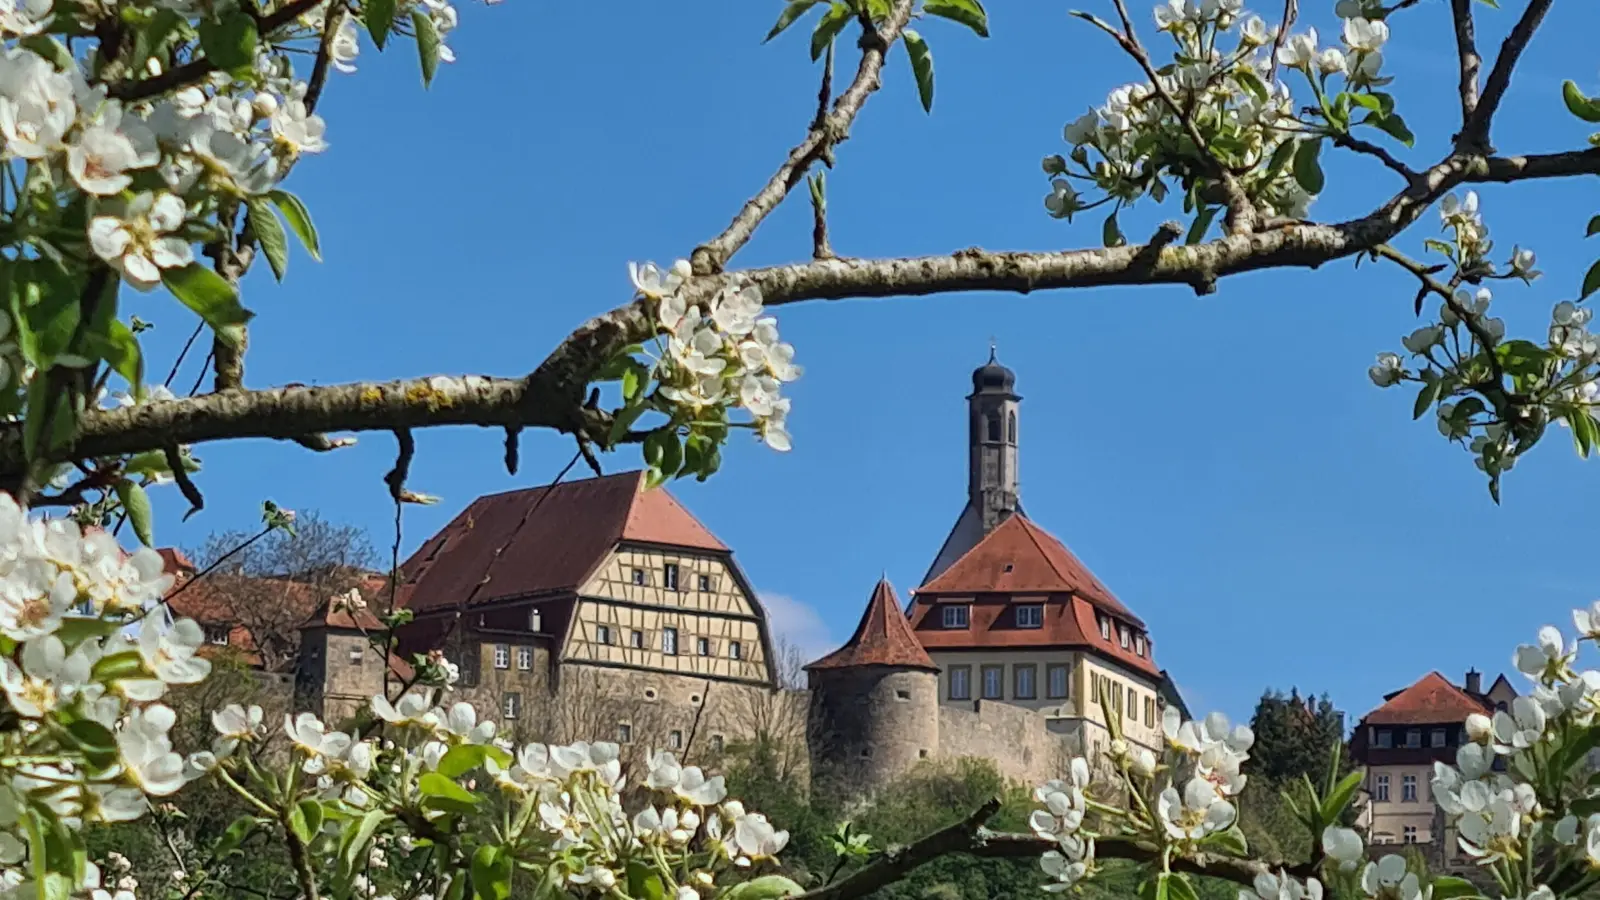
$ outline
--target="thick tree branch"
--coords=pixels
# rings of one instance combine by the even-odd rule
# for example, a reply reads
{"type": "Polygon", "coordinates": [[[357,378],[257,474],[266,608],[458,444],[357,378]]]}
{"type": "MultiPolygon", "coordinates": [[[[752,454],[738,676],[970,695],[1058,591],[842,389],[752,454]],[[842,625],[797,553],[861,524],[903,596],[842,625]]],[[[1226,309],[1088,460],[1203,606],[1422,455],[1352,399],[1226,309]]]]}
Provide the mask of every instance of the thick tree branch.
{"type": "MultiPolygon", "coordinates": [[[[840,881],[802,894],[798,900],[855,900],[898,881],[923,864],[949,854],[969,854],[980,857],[1034,859],[1057,847],[1056,842],[1031,835],[992,833],[983,826],[1000,809],[999,799],[991,799],[967,818],[908,845],[892,848],[877,860],[840,881]]],[[[1173,871],[1218,878],[1251,888],[1257,875],[1281,870],[1301,879],[1314,875],[1316,866],[1276,864],[1216,856],[1203,856],[1194,858],[1174,858],[1170,864],[1173,871]]],[[[1096,857],[1148,863],[1158,860],[1161,853],[1154,847],[1126,838],[1102,838],[1095,841],[1096,857]]]]}
{"type": "MultiPolygon", "coordinates": [[[[1505,39],[1474,110],[1464,124],[1463,131],[1458,140],[1458,147],[1469,152],[1491,153],[1492,149],[1490,134],[1492,120],[1509,86],[1516,66],[1552,4],[1554,0],[1530,0],[1522,16],[1505,39]]],[[[1453,0],[1459,5],[1470,0],[1453,0]]],[[[1463,84],[1465,79],[1465,63],[1463,63],[1463,84]]],[[[1458,15],[1458,34],[1460,20],[1458,15]]]]}
{"type": "Polygon", "coordinates": [[[831,112],[814,123],[803,140],[795,146],[764,187],[746,203],[723,232],[694,250],[691,260],[697,276],[721,272],[728,261],[750,238],[761,223],[802,179],[807,168],[834,144],[844,140],[852,123],[869,96],[880,87],[883,62],[889,47],[897,40],[910,17],[913,0],[896,0],[885,22],[862,36],[863,54],[855,78],[835,102],[831,112]]]}

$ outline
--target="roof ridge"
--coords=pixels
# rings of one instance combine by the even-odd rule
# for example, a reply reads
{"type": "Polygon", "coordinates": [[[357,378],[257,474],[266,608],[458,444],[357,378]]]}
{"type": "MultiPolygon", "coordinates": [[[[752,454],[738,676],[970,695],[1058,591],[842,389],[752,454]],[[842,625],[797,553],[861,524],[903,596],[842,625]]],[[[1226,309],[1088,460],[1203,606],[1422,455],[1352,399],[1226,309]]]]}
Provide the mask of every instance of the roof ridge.
{"type": "Polygon", "coordinates": [[[937,667],[913,631],[900,605],[892,584],[884,577],[879,579],[854,632],[842,647],[806,666],[806,670],[874,666],[886,666],[937,671],[937,667]]]}
{"type": "MultiPolygon", "coordinates": [[[[1012,518],[1016,518],[1022,514],[1018,510],[990,531],[984,534],[961,554],[957,557],[942,571],[927,582],[912,591],[913,596],[930,584],[956,568],[1010,522],[1012,518]]],[[[1026,519],[1026,515],[1021,517],[1026,519]]]]}

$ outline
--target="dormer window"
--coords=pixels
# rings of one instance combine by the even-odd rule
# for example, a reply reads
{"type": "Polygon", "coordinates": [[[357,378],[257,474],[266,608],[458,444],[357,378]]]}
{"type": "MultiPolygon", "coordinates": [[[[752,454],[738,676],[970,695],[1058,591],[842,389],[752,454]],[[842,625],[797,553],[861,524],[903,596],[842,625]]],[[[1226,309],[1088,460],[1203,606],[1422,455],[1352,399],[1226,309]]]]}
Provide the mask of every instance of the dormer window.
{"type": "Polygon", "coordinates": [[[1099,628],[1100,634],[1102,638],[1109,641],[1111,637],[1111,624],[1109,618],[1102,614],[1097,614],[1099,628]]]}
{"type": "Polygon", "coordinates": [[[1119,642],[1122,649],[1130,649],[1132,641],[1130,629],[1124,625],[1119,625],[1119,642]]]}
{"type": "Polygon", "coordinates": [[[947,605],[942,608],[942,624],[945,629],[966,629],[969,624],[969,607],[965,605],[947,605]]]}
{"type": "Polygon", "coordinates": [[[1015,619],[1016,627],[1023,629],[1036,629],[1042,627],[1042,605],[1030,604],[1015,607],[1015,619]]]}
{"type": "Polygon", "coordinates": [[[203,628],[204,637],[207,643],[214,645],[228,645],[231,628],[227,625],[208,625],[203,628]]]}
{"type": "Polygon", "coordinates": [[[1146,656],[1147,647],[1144,635],[1141,633],[1136,633],[1134,638],[1135,652],[1142,657],[1146,656]]]}

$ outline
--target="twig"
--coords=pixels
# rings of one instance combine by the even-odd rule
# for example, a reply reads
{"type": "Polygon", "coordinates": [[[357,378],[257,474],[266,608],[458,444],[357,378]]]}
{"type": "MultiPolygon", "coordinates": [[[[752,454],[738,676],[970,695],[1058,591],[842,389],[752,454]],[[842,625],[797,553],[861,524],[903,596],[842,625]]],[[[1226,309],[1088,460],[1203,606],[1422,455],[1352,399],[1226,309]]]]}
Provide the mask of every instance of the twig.
{"type": "Polygon", "coordinates": [[[158,603],[154,604],[130,619],[129,624],[136,623],[159,607],[170,605],[171,601],[219,568],[229,559],[248,548],[261,539],[275,530],[275,526],[269,525],[224,554],[209,565],[162,598],[158,603]]]}
{"type": "Polygon", "coordinates": [[[184,497],[192,507],[183,517],[184,521],[204,508],[204,497],[193,482],[184,464],[181,452],[177,444],[170,444],[163,448],[166,463],[184,497]]]}
{"type": "MultiPolygon", "coordinates": [[[[1553,0],[1530,0],[1523,14],[1504,41],[1470,119],[1465,122],[1458,144],[1462,149],[1483,153],[1493,152],[1490,137],[1491,122],[1509,86],[1517,63],[1552,5],[1553,0]]],[[[1452,0],[1457,4],[1469,0],[1452,0]]]]}
{"type": "Polygon", "coordinates": [[[324,88],[332,58],[334,45],[348,11],[345,2],[338,2],[331,5],[325,16],[323,28],[316,57],[308,83],[305,99],[307,113],[314,111],[324,88]]]}
{"type": "Polygon", "coordinates": [[[1478,75],[1482,61],[1475,44],[1475,29],[1471,4],[1475,0],[1451,0],[1452,15],[1457,47],[1460,71],[1458,92],[1460,100],[1462,129],[1457,136],[1457,142],[1463,146],[1478,103],[1478,75]]]}
{"type": "Polygon", "coordinates": [[[1332,142],[1336,146],[1375,157],[1389,168],[1402,176],[1409,185],[1419,177],[1418,173],[1399,160],[1383,147],[1342,132],[1333,131],[1328,134],[1332,142]]]}
{"type": "Polygon", "coordinates": [[[505,429],[504,462],[508,475],[516,476],[520,463],[520,436],[522,429],[520,425],[507,425],[505,429]]]}
{"type": "Polygon", "coordinates": [[[188,396],[193,397],[198,393],[207,373],[210,369],[214,358],[214,351],[208,351],[194,383],[188,393],[188,396]]]}
{"type": "Polygon", "coordinates": [[[187,354],[206,326],[206,322],[200,321],[183,346],[173,363],[168,375],[162,385],[169,388],[178,373],[187,354]]]}
{"type": "Polygon", "coordinates": [[[693,750],[695,740],[702,718],[703,713],[709,702],[709,692],[713,683],[709,678],[702,690],[701,701],[696,708],[682,751],[683,760],[687,763],[693,750]]]}
{"type": "Polygon", "coordinates": [[[819,122],[812,125],[804,139],[794,147],[763,188],[746,203],[723,232],[695,249],[691,256],[695,275],[719,273],[729,260],[750,238],[756,229],[799,182],[810,165],[828,147],[846,139],[849,128],[869,96],[881,86],[881,72],[887,48],[899,37],[910,16],[914,0],[895,0],[884,22],[870,33],[872,40],[863,39],[863,53],[855,78],[833,105],[832,111],[819,122]]]}
{"type": "Polygon", "coordinates": [[[834,258],[835,254],[831,247],[828,234],[825,172],[819,171],[807,176],[813,216],[813,259],[821,260],[834,258]]]}
{"type": "MultiPolygon", "coordinates": [[[[108,94],[127,103],[148,99],[197,83],[216,70],[217,66],[208,58],[201,58],[168,69],[148,79],[111,86],[108,94]]],[[[264,37],[312,10],[326,0],[296,0],[278,11],[259,19],[257,31],[264,37]]]]}
{"type": "Polygon", "coordinates": [[[951,853],[971,852],[984,844],[983,825],[1001,808],[999,798],[992,798],[965,819],[933,833],[911,844],[890,849],[874,862],[835,883],[799,895],[802,900],[847,900],[868,895],[905,877],[908,873],[926,863],[951,853]]]}
{"type": "Polygon", "coordinates": [[[1487,359],[1497,385],[1503,386],[1504,374],[1500,360],[1493,350],[1496,342],[1483,325],[1479,316],[1467,309],[1457,300],[1453,288],[1433,278],[1429,267],[1419,261],[1413,259],[1387,244],[1381,244],[1373,249],[1374,255],[1394,262],[1417,277],[1425,290],[1441,297],[1477,340],[1487,359]]]}
{"type": "Polygon", "coordinates": [[[1212,175],[1219,181],[1228,197],[1227,229],[1232,234],[1248,234],[1254,230],[1256,217],[1253,205],[1232,173],[1212,152],[1206,139],[1200,131],[1190,111],[1178,102],[1164,84],[1149,55],[1136,36],[1125,0],[1113,0],[1123,29],[1119,32],[1107,23],[1088,13],[1074,13],[1107,33],[1136,61],[1149,79],[1153,90],[1177,117],[1189,138],[1196,145],[1212,175]]]}
{"type": "Polygon", "coordinates": [[[1291,28],[1297,17],[1298,9],[1297,0],[1285,0],[1282,20],[1274,40],[1269,63],[1268,85],[1274,84],[1278,65],[1278,54],[1285,44],[1291,28]]]}

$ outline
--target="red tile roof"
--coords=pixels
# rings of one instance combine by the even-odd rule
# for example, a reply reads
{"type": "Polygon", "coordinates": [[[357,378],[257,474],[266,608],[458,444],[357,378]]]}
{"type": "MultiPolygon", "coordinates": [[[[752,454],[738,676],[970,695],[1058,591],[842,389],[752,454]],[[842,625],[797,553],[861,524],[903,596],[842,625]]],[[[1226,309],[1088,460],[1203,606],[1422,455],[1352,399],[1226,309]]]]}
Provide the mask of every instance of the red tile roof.
{"type": "Polygon", "coordinates": [[[806,666],[806,670],[831,669],[871,665],[938,670],[921,644],[913,634],[892,587],[886,579],[882,579],[876,586],[856,631],[845,645],[838,650],[806,666]]]}
{"type": "Polygon", "coordinates": [[[1413,685],[1391,696],[1383,705],[1369,713],[1362,721],[1368,725],[1426,725],[1435,724],[1458,725],[1472,714],[1492,714],[1493,708],[1486,699],[1472,695],[1453,684],[1435,670],[1429,673],[1413,685]]]}
{"type": "Polygon", "coordinates": [[[1144,630],[1144,623],[1121,603],[1059,540],[1023,515],[1013,514],[949,567],[915,592],[918,597],[927,595],[1026,594],[1069,593],[1082,597],[1101,609],[1144,630]]]}
{"type": "Polygon", "coordinates": [[[644,472],[627,473],[484,496],[474,501],[443,529],[423,544],[403,565],[397,604],[421,612],[480,604],[508,598],[576,590],[621,540],[725,553],[729,549],[663,489],[644,490],[644,472]]]}
{"type": "Polygon", "coordinates": [[[1117,625],[1113,619],[1109,639],[1101,636],[1095,607],[1081,598],[1066,594],[1037,595],[1026,598],[1016,598],[1005,595],[978,595],[969,602],[968,625],[965,629],[944,629],[940,602],[919,593],[913,603],[910,625],[921,645],[930,650],[1053,648],[1090,650],[1117,663],[1155,679],[1160,679],[1160,669],[1153,660],[1153,646],[1146,636],[1144,656],[1136,652],[1137,644],[1130,639],[1130,648],[1123,649],[1117,625]],[[1023,599],[1042,606],[1042,622],[1039,628],[1021,628],[1016,625],[1014,610],[1023,599]]]}

